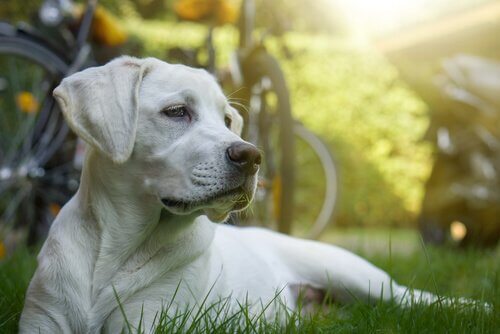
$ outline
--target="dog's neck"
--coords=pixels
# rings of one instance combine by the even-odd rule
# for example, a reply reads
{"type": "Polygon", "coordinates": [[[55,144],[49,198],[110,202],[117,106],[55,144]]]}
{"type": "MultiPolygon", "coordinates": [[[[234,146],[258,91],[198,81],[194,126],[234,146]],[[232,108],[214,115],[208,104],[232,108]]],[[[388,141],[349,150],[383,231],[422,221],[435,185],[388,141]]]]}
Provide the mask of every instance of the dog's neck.
{"type": "Polygon", "coordinates": [[[169,257],[168,269],[187,262],[203,253],[213,240],[214,226],[205,219],[197,219],[197,215],[175,216],[166,212],[157,198],[143,191],[144,187],[141,183],[140,178],[134,175],[134,168],[126,164],[115,164],[111,161],[94,150],[90,149],[87,155],[82,175],[81,186],[77,195],[80,208],[84,208],[84,214],[92,221],[96,223],[100,240],[95,260],[94,283],[96,288],[105,286],[120,272],[133,272],[139,270],[160,252],[169,252],[183,254],[173,256],[163,255],[169,257]],[[178,247],[184,248],[179,252],[178,247]]]}

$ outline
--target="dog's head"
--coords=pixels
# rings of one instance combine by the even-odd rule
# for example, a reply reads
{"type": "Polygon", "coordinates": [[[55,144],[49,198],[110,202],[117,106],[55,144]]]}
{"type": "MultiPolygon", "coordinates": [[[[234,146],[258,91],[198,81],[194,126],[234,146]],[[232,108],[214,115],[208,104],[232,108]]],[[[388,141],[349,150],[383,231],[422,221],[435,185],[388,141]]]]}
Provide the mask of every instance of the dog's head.
{"type": "Polygon", "coordinates": [[[71,128],[93,148],[116,164],[128,167],[123,169],[131,172],[128,177],[139,180],[143,191],[155,196],[167,210],[175,214],[205,213],[214,221],[224,220],[229,212],[245,208],[250,202],[256,188],[256,175],[261,159],[259,151],[252,145],[239,138],[242,126],[242,118],[230,105],[213,77],[205,71],[191,68],[181,65],[171,65],[153,58],[141,59],[122,57],[103,66],[88,69],[68,77],[53,92],[71,128]]]}

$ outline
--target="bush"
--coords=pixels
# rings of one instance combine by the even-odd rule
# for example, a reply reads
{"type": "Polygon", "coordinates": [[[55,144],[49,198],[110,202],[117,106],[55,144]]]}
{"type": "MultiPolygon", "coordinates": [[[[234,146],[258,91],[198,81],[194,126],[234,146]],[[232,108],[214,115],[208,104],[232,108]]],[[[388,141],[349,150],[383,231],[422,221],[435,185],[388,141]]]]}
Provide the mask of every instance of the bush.
{"type": "Polygon", "coordinates": [[[338,161],[341,174],[341,200],[338,212],[338,224],[361,225],[411,225],[419,209],[423,191],[423,184],[430,170],[430,147],[421,141],[428,124],[427,109],[424,103],[401,81],[395,68],[371,49],[352,45],[328,37],[301,35],[291,35],[286,39],[294,58],[283,62],[292,95],[294,113],[304,124],[322,136],[329,144],[338,161]]]}

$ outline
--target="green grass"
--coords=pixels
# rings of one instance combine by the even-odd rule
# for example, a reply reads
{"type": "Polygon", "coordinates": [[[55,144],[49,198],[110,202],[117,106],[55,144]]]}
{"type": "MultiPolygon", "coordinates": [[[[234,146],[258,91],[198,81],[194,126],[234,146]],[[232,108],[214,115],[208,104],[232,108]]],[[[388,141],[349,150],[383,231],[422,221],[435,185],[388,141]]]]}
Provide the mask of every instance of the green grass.
{"type": "Polygon", "coordinates": [[[17,325],[24,301],[25,292],[36,266],[36,257],[25,249],[16,252],[11,258],[0,263],[0,333],[13,333],[17,332],[17,325]]]}
{"type": "MultiPolygon", "coordinates": [[[[334,304],[323,307],[322,311],[310,316],[300,317],[296,314],[289,314],[284,324],[266,321],[261,317],[252,317],[244,303],[236,314],[230,313],[224,300],[215,305],[206,305],[202,312],[195,314],[193,310],[179,310],[176,317],[168,317],[166,312],[159,312],[157,318],[161,325],[155,329],[155,333],[169,333],[182,331],[194,333],[198,332],[287,333],[439,333],[497,333],[500,326],[500,318],[498,312],[500,305],[500,285],[499,268],[500,248],[493,250],[458,250],[428,247],[423,248],[414,232],[407,230],[397,230],[390,233],[386,231],[374,231],[346,230],[333,232],[325,237],[356,251],[391,274],[399,283],[453,297],[467,297],[488,302],[494,306],[492,313],[473,306],[465,307],[456,304],[451,307],[443,307],[438,304],[427,306],[417,305],[404,309],[392,303],[380,303],[374,306],[370,306],[360,303],[344,306],[334,304]],[[377,241],[368,248],[363,246],[370,234],[377,241]],[[192,324],[187,325],[187,320],[190,316],[196,319],[192,324]]],[[[16,333],[18,319],[22,308],[25,290],[36,265],[35,257],[26,250],[20,250],[10,259],[0,264],[0,333],[16,333]]],[[[139,331],[151,332],[148,328],[139,331]]]]}

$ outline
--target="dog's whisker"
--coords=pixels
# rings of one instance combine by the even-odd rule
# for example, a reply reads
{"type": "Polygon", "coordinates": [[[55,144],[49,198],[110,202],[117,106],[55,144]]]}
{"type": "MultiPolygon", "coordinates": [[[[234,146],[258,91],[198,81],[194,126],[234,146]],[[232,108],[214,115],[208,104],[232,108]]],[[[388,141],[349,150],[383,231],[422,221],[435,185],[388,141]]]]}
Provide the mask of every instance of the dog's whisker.
{"type": "Polygon", "coordinates": [[[243,103],[248,104],[248,99],[240,98],[230,98],[229,97],[228,102],[239,102],[243,103]]]}
{"type": "Polygon", "coordinates": [[[244,89],[246,89],[246,87],[241,87],[237,89],[227,95],[226,98],[230,99],[233,95],[239,92],[244,89]]]}

